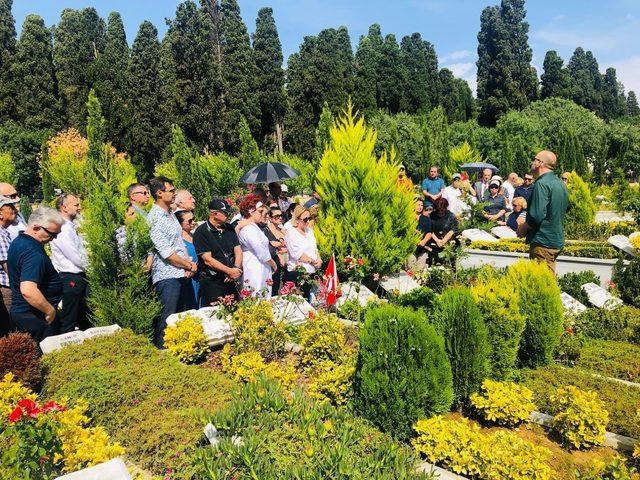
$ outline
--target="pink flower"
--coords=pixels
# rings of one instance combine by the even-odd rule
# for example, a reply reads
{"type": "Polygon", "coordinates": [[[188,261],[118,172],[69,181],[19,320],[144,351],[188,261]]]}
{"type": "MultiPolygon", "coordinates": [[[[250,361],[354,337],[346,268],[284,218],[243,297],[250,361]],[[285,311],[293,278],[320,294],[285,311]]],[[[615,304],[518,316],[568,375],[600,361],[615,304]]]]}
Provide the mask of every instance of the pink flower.
{"type": "Polygon", "coordinates": [[[248,290],[244,289],[240,291],[240,295],[242,298],[246,298],[246,297],[250,296],[251,292],[248,290]]]}
{"type": "Polygon", "coordinates": [[[373,280],[377,282],[380,278],[380,274],[376,272],[376,273],[373,274],[373,280]]]}
{"type": "Polygon", "coordinates": [[[54,401],[48,401],[50,402],[46,402],[42,407],[43,412],[59,412],[64,411],[67,409],[54,401]]]}

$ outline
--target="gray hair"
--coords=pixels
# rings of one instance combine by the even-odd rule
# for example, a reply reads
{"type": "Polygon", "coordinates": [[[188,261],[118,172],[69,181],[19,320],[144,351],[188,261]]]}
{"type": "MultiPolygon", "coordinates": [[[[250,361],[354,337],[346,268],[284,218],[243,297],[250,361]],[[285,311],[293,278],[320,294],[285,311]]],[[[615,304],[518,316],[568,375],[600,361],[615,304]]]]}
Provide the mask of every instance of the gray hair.
{"type": "Polygon", "coordinates": [[[179,207],[186,200],[189,195],[191,195],[189,191],[185,189],[181,189],[176,192],[175,199],[175,205],[179,207]]]}
{"type": "Polygon", "coordinates": [[[46,227],[49,223],[53,223],[61,226],[66,222],[62,216],[58,211],[53,208],[46,206],[40,206],[31,213],[29,218],[28,227],[32,227],[35,225],[46,227]]]}

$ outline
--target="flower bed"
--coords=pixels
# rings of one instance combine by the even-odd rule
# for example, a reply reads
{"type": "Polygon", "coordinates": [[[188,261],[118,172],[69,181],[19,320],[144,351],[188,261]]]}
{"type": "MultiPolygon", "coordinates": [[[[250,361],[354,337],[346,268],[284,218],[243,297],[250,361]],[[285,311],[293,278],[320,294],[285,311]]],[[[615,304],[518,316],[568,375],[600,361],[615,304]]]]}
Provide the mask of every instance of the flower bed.
{"type": "MultiPolygon", "coordinates": [[[[576,241],[568,240],[561,252],[561,256],[576,257],[586,257],[600,259],[613,259],[617,258],[618,254],[616,249],[608,243],[599,241],[576,241]]],[[[502,239],[497,242],[478,241],[470,242],[469,249],[523,253],[529,253],[529,245],[525,243],[523,239],[502,239]]]]}

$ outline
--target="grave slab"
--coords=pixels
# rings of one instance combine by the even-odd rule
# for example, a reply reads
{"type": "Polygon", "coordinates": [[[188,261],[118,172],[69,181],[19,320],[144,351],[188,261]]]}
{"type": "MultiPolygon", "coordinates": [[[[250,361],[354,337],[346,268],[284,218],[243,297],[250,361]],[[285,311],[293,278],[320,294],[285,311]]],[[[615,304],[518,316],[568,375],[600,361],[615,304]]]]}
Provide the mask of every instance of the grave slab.
{"type": "Polygon", "coordinates": [[[473,242],[474,241],[496,242],[500,241],[496,237],[485,231],[479,229],[473,228],[475,229],[469,229],[462,231],[462,236],[467,239],[473,242]]]}
{"type": "Polygon", "coordinates": [[[78,330],[63,334],[49,337],[40,342],[40,347],[44,354],[53,352],[69,345],[74,345],[83,343],[88,337],[83,331],[78,330]]]}
{"type": "Polygon", "coordinates": [[[561,292],[561,298],[564,309],[566,314],[575,314],[580,313],[588,309],[587,307],[574,298],[566,292],[561,292]]]}
{"type": "Polygon", "coordinates": [[[615,235],[608,238],[608,243],[619,249],[632,256],[636,256],[636,252],[631,244],[629,238],[623,235],[615,235]]]}
{"type": "Polygon", "coordinates": [[[116,324],[108,326],[96,327],[90,328],[84,331],[85,335],[89,338],[95,338],[95,337],[111,335],[121,330],[120,326],[116,324]]]}
{"type": "Polygon", "coordinates": [[[348,301],[357,299],[360,305],[364,307],[372,300],[376,298],[376,295],[369,289],[365,286],[356,282],[345,282],[339,285],[343,294],[337,299],[336,305],[339,308],[348,301]]]}
{"type": "Polygon", "coordinates": [[[497,226],[491,229],[491,233],[500,239],[508,239],[517,238],[517,234],[510,227],[504,226],[497,226]]]}
{"type": "Polygon", "coordinates": [[[410,276],[405,271],[401,271],[400,273],[383,277],[380,282],[381,287],[388,292],[397,292],[400,294],[405,294],[420,287],[420,285],[410,276]]]}
{"type": "Polygon", "coordinates": [[[603,308],[607,310],[613,310],[623,304],[622,300],[613,296],[603,288],[593,283],[589,283],[582,285],[582,289],[587,293],[590,303],[599,308],[603,308]]]}
{"type": "Polygon", "coordinates": [[[283,321],[287,324],[295,326],[305,323],[309,317],[309,312],[316,310],[301,296],[297,295],[291,295],[289,296],[277,296],[270,298],[273,306],[274,318],[278,320],[283,321]]]}
{"type": "Polygon", "coordinates": [[[58,480],[131,480],[132,478],[124,462],[121,457],[118,457],[109,461],[81,470],[58,477],[58,480]]]}

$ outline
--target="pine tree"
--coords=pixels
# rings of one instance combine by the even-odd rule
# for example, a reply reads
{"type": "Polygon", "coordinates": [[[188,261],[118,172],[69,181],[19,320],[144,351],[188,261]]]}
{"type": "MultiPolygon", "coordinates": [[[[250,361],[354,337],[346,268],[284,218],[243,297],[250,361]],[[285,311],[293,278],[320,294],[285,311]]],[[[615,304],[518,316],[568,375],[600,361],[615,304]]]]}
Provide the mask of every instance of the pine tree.
{"type": "Polygon", "coordinates": [[[601,88],[601,75],[599,72],[597,62],[591,52],[585,52],[581,47],[577,47],[568,64],[568,68],[572,81],[572,100],[579,105],[584,107],[592,111],[601,116],[602,105],[601,88]]]}
{"type": "Polygon", "coordinates": [[[47,145],[48,144],[44,143],[41,149],[40,160],[40,168],[42,180],[41,184],[42,196],[43,202],[47,204],[51,204],[55,197],[55,192],[53,182],[48,167],[48,161],[49,159],[48,154],[49,150],[47,145]]]}
{"type": "Polygon", "coordinates": [[[475,99],[468,83],[466,80],[459,78],[454,78],[454,82],[456,89],[459,103],[457,110],[461,116],[459,117],[459,121],[466,121],[473,118],[475,109],[475,99]]]}
{"type": "Polygon", "coordinates": [[[405,95],[405,90],[407,83],[407,71],[402,61],[399,47],[394,34],[388,34],[384,41],[379,69],[380,78],[378,83],[379,87],[379,98],[378,107],[385,109],[392,114],[398,113],[406,108],[405,95]]]}
{"type": "Polygon", "coordinates": [[[126,145],[126,137],[129,125],[130,112],[128,106],[128,94],[129,82],[128,78],[129,58],[129,49],[124,28],[120,14],[113,11],[109,16],[107,26],[105,48],[99,59],[97,67],[97,78],[94,87],[97,95],[101,100],[102,109],[107,122],[107,139],[119,150],[124,150],[126,145]]]}
{"type": "Polygon", "coordinates": [[[493,126],[499,117],[511,109],[521,109],[537,97],[537,77],[531,67],[532,51],[528,44],[528,23],[524,21],[526,14],[524,7],[524,0],[503,0],[500,6],[488,7],[483,10],[481,17],[481,27],[478,37],[478,88],[477,93],[480,104],[479,122],[483,125],[493,126]]]}
{"type": "Polygon", "coordinates": [[[328,106],[327,102],[324,102],[316,133],[316,159],[320,159],[322,156],[330,141],[330,130],[333,125],[333,116],[331,111],[328,106]]]}
{"type": "Polygon", "coordinates": [[[378,67],[380,63],[382,52],[383,39],[379,24],[375,24],[370,26],[367,36],[361,36],[355,56],[354,69],[354,104],[365,116],[376,111],[378,107],[378,84],[379,76],[378,67]]]}
{"type": "Polygon", "coordinates": [[[61,110],[67,121],[67,124],[81,131],[85,130],[87,115],[87,98],[96,78],[97,70],[97,60],[103,51],[105,42],[105,24],[94,8],[86,8],[82,10],[64,9],[60,21],[54,28],[54,47],[53,54],[59,93],[62,105],[61,110]]]}
{"type": "Polygon", "coordinates": [[[17,47],[16,58],[13,74],[16,84],[15,88],[16,114],[17,120],[28,128],[43,129],[56,129],[61,127],[59,120],[59,109],[52,53],[52,33],[45,25],[43,19],[36,15],[28,15],[25,20],[17,47]]]}
{"type": "Polygon", "coordinates": [[[629,91],[627,98],[627,114],[632,117],[640,116],[640,109],[636,95],[634,91],[629,91]]]}
{"type": "Polygon", "coordinates": [[[240,9],[236,0],[221,0],[220,7],[220,29],[222,48],[222,73],[224,84],[225,119],[225,129],[224,134],[225,146],[228,151],[237,152],[240,146],[238,140],[239,125],[243,116],[247,122],[253,135],[258,135],[260,131],[260,109],[256,78],[256,71],[247,29],[240,15],[240,9]]]}
{"type": "Polygon", "coordinates": [[[450,161],[450,148],[447,118],[443,107],[438,107],[423,118],[422,127],[425,145],[423,155],[424,161],[420,170],[414,174],[418,178],[425,178],[429,168],[434,165],[439,166],[445,171],[445,164],[450,161]]]}
{"type": "Polygon", "coordinates": [[[449,69],[444,68],[439,71],[440,96],[440,102],[446,114],[449,123],[469,120],[473,113],[473,105],[474,99],[468,84],[465,80],[455,78],[449,69]]]}
{"type": "Polygon", "coordinates": [[[283,124],[286,108],[286,93],[284,87],[284,72],[282,68],[283,58],[282,49],[275,22],[271,8],[263,8],[259,10],[256,22],[256,30],[253,36],[253,54],[256,66],[256,81],[261,113],[261,140],[270,135],[274,136],[279,152],[283,153],[282,137],[284,128],[283,124]]]}
{"type": "Polygon", "coordinates": [[[12,8],[13,0],[0,0],[0,123],[13,118],[13,113],[15,108],[14,101],[14,92],[12,88],[14,85],[14,81],[11,75],[14,58],[13,58],[16,51],[16,36],[15,21],[12,12],[12,8]]]}
{"type": "Polygon", "coordinates": [[[623,86],[618,82],[617,78],[616,69],[609,67],[606,71],[602,79],[602,115],[605,120],[610,120],[622,117],[626,112],[626,105],[623,86]]]}
{"type": "Polygon", "coordinates": [[[407,75],[406,90],[405,94],[408,113],[426,113],[438,104],[439,80],[437,65],[437,55],[431,42],[423,41],[419,33],[415,33],[410,36],[403,37],[401,44],[401,53],[402,63],[407,75]]]}
{"type": "Polygon", "coordinates": [[[128,133],[128,146],[133,162],[136,167],[141,178],[146,179],[152,176],[155,164],[159,162],[162,153],[168,142],[169,127],[164,109],[165,105],[161,94],[164,90],[160,69],[160,61],[161,49],[157,36],[157,29],[150,22],[145,21],[140,26],[132,47],[131,57],[128,76],[130,82],[128,103],[130,114],[130,127],[128,133]]]}
{"type": "Polygon", "coordinates": [[[552,50],[546,53],[543,66],[544,72],[541,77],[541,89],[540,98],[543,100],[550,97],[571,98],[571,81],[568,70],[564,66],[564,62],[557,52],[552,50]]]}

